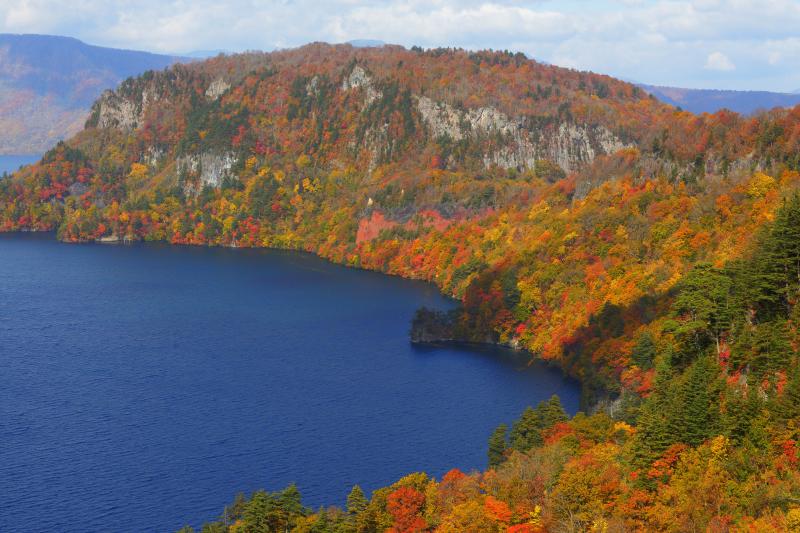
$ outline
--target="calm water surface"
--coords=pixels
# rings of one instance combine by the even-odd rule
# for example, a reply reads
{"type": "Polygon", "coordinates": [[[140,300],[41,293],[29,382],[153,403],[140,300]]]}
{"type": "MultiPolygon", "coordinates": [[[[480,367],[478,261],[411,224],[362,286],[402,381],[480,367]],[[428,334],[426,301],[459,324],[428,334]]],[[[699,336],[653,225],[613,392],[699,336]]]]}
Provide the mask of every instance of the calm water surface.
{"type": "Polygon", "coordinates": [[[485,467],[486,441],[494,426],[517,416],[523,408],[557,392],[570,412],[578,408],[578,388],[556,371],[542,366],[527,367],[507,351],[458,348],[418,349],[408,343],[408,325],[414,310],[422,305],[441,307],[453,305],[430,285],[336,266],[305,254],[276,251],[172,247],[157,245],[115,246],[60,244],[47,235],[0,235],[0,531],[173,531],[181,526],[214,519],[238,491],[276,490],[296,481],[307,505],[342,504],[353,483],[370,491],[414,470],[440,476],[453,466],[466,470],[485,467]]]}

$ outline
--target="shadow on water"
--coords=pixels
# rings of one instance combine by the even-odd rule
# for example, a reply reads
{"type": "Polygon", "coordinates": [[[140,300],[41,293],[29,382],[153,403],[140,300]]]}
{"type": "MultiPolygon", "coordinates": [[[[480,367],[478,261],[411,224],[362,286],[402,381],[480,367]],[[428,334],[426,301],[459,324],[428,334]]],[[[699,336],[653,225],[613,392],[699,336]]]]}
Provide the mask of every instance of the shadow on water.
{"type": "MultiPolygon", "coordinates": [[[[580,388],[580,381],[566,375],[558,365],[536,358],[526,350],[517,350],[504,346],[478,343],[456,342],[443,342],[441,343],[410,343],[412,351],[422,357],[449,357],[463,359],[474,358],[483,362],[489,362],[519,374],[524,374],[536,378],[547,377],[546,381],[561,382],[568,388],[580,388]]],[[[578,410],[576,405],[567,398],[565,406],[570,414],[574,415],[578,410]]]]}

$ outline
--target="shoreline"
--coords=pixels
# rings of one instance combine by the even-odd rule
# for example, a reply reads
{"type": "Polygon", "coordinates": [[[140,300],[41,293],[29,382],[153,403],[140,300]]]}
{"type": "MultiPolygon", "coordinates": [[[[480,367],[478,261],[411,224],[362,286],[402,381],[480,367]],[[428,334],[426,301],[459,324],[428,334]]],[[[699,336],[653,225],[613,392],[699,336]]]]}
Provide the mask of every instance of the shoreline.
{"type": "MultiPolygon", "coordinates": [[[[167,240],[121,239],[117,236],[109,236],[93,240],[73,241],[62,240],[57,237],[57,230],[20,229],[9,231],[0,230],[0,235],[27,234],[35,234],[42,235],[51,234],[56,242],[65,244],[115,246],[156,245],[174,247],[199,248],[220,248],[234,250],[259,250],[293,252],[306,254],[344,268],[383,275],[411,281],[425,283],[434,286],[440,295],[459,305],[463,302],[453,295],[443,291],[441,286],[431,280],[410,277],[337,261],[308,249],[276,246],[240,246],[233,244],[211,244],[173,243],[167,240]],[[115,237],[114,239],[102,240],[109,237],[115,237]]],[[[471,348],[487,348],[508,350],[525,357],[527,366],[537,363],[543,363],[549,368],[558,369],[565,378],[575,381],[579,385],[581,392],[579,409],[589,413],[596,411],[613,400],[605,396],[590,404],[585,401],[586,387],[582,380],[568,372],[561,363],[545,359],[517,344],[487,341],[482,342],[445,338],[418,341],[412,339],[411,329],[408,336],[410,343],[423,347],[450,346],[459,346],[471,348]]],[[[442,313],[446,310],[436,309],[442,313]]],[[[413,330],[413,320],[411,325],[413,330]]]]}

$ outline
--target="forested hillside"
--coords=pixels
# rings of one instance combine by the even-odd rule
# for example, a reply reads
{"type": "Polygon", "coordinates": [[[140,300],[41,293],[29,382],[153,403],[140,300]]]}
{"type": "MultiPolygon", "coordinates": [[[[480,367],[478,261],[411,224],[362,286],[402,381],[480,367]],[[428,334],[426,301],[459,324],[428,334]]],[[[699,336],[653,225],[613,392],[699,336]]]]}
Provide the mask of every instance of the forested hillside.
{"type": "Polygon", "coordinates": [[[178,244],[301,248],[341,263],[429,281],[462,300],[462,309],[448,317],[423,312],[417,322],[432,321],[433,337],[508,344],[557,363],[584,383],[584,407],[598,413],[567,420],[555,401],[524,413],[507,434],[501,426],[490,441],[490,470],[480,475],[454,472],[437,482],[417,473],[367,498],[355,491],[351,510],[314,513],[304,510],[294,489],[239,501],[229,515],[241,531],[404,531],[675,530],[789,530],[800,526],[797,450],[800,391],[796,302],[800,285],[800,107],[745,117],[730,112],[696,115],[664,105],[634,86],[609,77],[539,64],[518,54],[437,49],[369,48],[315,44],[295,50],[221,57],[131,79],[96,102],[84,131],[47,153],[42,161],[0,182],[0,227],[4,230],[56,230],[65,241],[166,241],[178,244]]]}

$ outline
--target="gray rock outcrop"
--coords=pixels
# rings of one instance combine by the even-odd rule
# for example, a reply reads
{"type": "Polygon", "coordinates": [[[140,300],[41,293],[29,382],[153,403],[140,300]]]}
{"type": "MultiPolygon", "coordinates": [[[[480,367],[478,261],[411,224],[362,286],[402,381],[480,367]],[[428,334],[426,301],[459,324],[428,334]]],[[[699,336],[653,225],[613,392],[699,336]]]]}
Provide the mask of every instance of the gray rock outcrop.
{"type": "Polygon", "coordinates": [[[102,128],[116,128],[126,130],[136,129],[142,124],[145,111],[149,105],[160,100],[160,95],[153,90],[145,89],[141,95],[141,99],[135,99],[131,97],[122,95],[115,91],[106,91],[96,103],[97,109],[97,127],[102,128]]]}
{"type": "Polygon", "coordinates": [[[232,86],[222,78],[217,78],[211,82],[205,93],[206,97],[210,100],[216,100],[226,92],[232,86]]]}
{"type": "Polygon", "coordinates": [[[371,76],[360,65],[355,65],[348,76],[343,80],[341,88],[344,91],[360,88],[364,90],[365,98],[365,103],[367,106],[382,95],[375,87],[371,76]]]}
{"type": "Polygon", "coordinates": [[[100,128],[105,128],[134,129],[138,127],[141,117],[142,110],[140,105],[111,91],[106,91],[98,102],[99,109],[97,126],[100,128]]]}
{"type": "Polygon", "coordinates": [[[426,96],[417,97],[417,108],[430,133],[434,138],[446,136],[455,141],[483,135],[496,135],[506,140],[503,146],[484,155],[485,166],[496,165],[505,168],[533,167],[538,159],[547,159],[556,163],[569,173],[592,161],[597,155],[613,153],[625,147],[624,143],[605,127],[583,125],[565,122],[543,130],[527,130],[522,121],[511,118],[493,107],[483,107],[460,111],[449,104],[434,101],[426,96]]]}
{"type": "Polygon", "coordinates": [[[176,167],[179,174],[184,174],[196,178],[198,183],[198,190],[194,190],[193,186],[187,185],[187,193],[197,192],[205,186],[217,187],[221,186],[224,179],[232,176],[232,169],[236,162],[236,158],[232,153],[216,154],[204,152],[200,154],[188,155],[179,158],[176,163],[176,167]]]}

